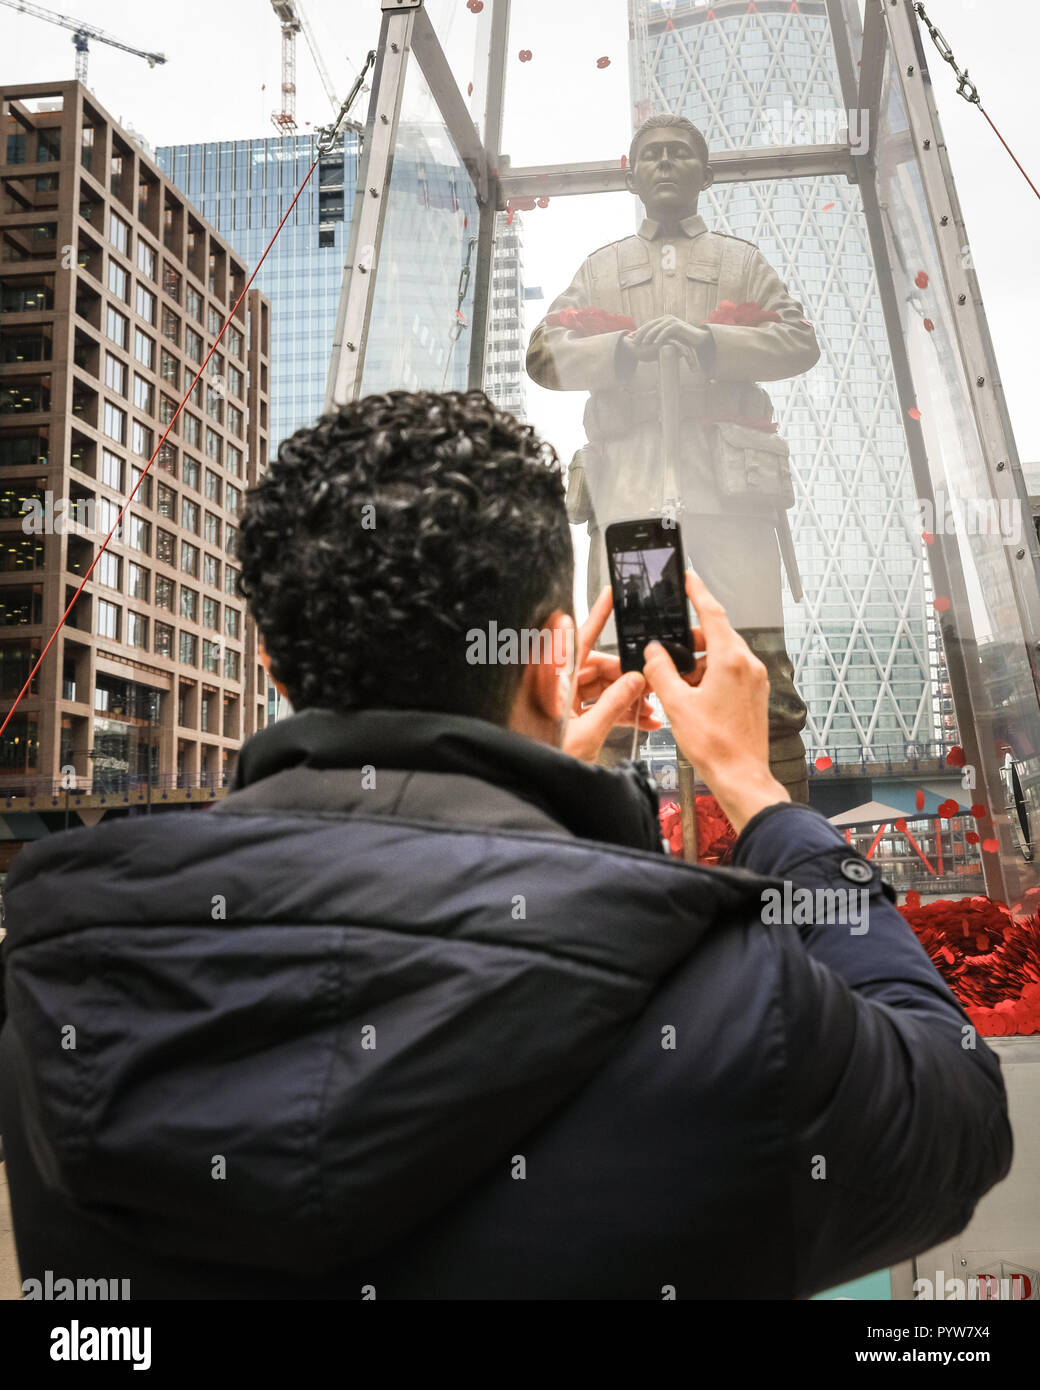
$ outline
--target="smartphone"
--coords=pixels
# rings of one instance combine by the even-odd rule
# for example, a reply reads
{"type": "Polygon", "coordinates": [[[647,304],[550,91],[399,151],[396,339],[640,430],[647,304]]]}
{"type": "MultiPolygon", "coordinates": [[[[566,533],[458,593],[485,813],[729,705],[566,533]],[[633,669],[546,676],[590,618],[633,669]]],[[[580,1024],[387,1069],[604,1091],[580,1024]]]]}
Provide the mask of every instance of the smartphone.
{"type": "Polygon", "coordinates": [[[659,518],[614,523],[607,527],[605,536],[621,667],[623,672],[643,670],[645,644],[656,639],[667,649],[681,675],[694,670],[695,656],[685,591],[684,554],[679,525],[665,526],[659,518]]]}

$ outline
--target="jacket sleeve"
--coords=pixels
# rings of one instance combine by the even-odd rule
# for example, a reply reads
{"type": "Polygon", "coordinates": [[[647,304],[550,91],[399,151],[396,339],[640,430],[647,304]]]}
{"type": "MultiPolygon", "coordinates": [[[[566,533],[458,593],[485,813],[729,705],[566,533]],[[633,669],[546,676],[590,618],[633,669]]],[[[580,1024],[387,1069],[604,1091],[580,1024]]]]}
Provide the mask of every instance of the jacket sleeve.
{"type": "MultiPolygon", "coordinates": [[[[616,358],[623,330],[588,337],[561,327],[548,327],[544,319],[532,333],[527,356],[527,371],[535,382],[549,390],[579,390],[592,391],[610,389],[619,383],[616,358]]],[[[594,304],[591,297],[589,269],[587,260],[579,270],[567,290],[552,303],[547,318],[563,310],[602,307],[594,304]]]]}
{"type": "Polygon", "coordinates": [[[799,1297],[914,1256],[964,1230],[979,1199],[1009,1171],[1013,1146],[999,1061],[976,1032],[895,905],[876,868],[853,851],[817,811],[784,803],[762,812],[745,827],[734,851],[735,864],[810,889],[867,889],[866,912],[859,927],[818,922],[774,927],[782,964],[787,1054],[785,1107],[791,1140],[790,1186],[799,1297]]]}
{"type": "Polygon", "coordinates": [[[757,302],[764,310],[779,313],[780,322],[766,322],[756,327],[708,324],[715,345],[715,365],[711,375],[718,381],[770,382],[798,376],[810,370],[820,358],[820,350],[814,330],[805,318],[802,306],[791,297],[775,271],[756,248],[749,246],[744,278],[747,299],[757,302]]]}

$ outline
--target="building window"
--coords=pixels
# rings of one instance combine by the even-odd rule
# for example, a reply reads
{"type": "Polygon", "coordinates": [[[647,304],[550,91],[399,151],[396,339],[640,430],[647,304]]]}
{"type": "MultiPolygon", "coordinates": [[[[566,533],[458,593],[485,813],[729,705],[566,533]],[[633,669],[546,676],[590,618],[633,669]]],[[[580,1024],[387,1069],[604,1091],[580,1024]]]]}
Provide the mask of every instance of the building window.
{"type": "Polygon", "coordinates": [[[219,506],[221,498],[221,480],[217,474],[208,469],[205,474],[205,495],[207,500],[214,502],[219,506]]]}
{"type": "Polygon", "coordinates": [[[182,664],[197,665],[197,640],[195,636],[182,630],[180,634],[179,651],[179,659],[182,664]]]}
{"type": "Polygon", "coordinates": [[[176,517],[176,504],[177,494],[173,489],[164,484],[160,483],[158,489],[158,502],[157,511],[160,516],[175,521],[176,517]]]}
{"type": "Polygon", "coordinates": [[[150,458],[153,447],[153,431],[145,426],[140,422],[134,419],[132,430],[132,448],[135,453],[146,458],[150,458]]]}
{"type": "Polygon", "coordinates": [[[155,600],[156,606],[172,612],[174,608],[175,590],[175,584],[167,578],[157,575],[155,579],[155,600]]]}
{"type": "MultiPolygon", "coordinates": [[[[99,499],[98,508],[99,525],[102,532],[107,536],[116,527],[121,509],[120,504],[103,497],[99,499]]],[[[124,526],[121,522],[113,537],[116,542],[122,543],[124,526]]]]}
{"type": "Polygon", "coordinates": [[[197,621],[198,613],[198,593],[182,584],[180,592],[180,609],[181,617],[193,622],[197,621]]]}
{"type": "Polygon", "coordinates": [[[207,639],[203,639],[202,646],[202,665],[204,670],[219,675],[220,663],[220,646],[207,639]]]}
{"type": "Polygon", "coordinates": [[[229,405],[227,412],[227,426],[230,432],[239,437],[242,435],[242,413],[236,408],[229,405]]]}
{"type": "Polygon", "coordinates": [[[226,636],[238,639],[240,631],[240,616],[239,611],[229,605],[225,605],[224,612],[224,629],[226,636]]]}
{"type": "Polygon", "coordinates": [[[122,444],[126,444],[126,430],[127,414],[106,400],[104,404],[103,417],[103,430],[111,438],[122,444]]]}
{"type": "Polygon", "coordinates": [[[156,321],[156,296],[142,286],[138,284],[136,288],[136,309],[139,316],[147,322],[154,325],[156,321]]]}
{"type": "Polygon", "coordinates": [[[200,463],[185,454],[182,464],[182,481],[197,492],[200,484],[200,463]]]}
{"type": "Polygon", "coordinates": [[[100,482],[120,492],[123,488],[124,468],[123,460],[108,450],[103,448],[102,453],[100,482]]]}
{"type": "Polygon", "coordinates": [[[201,324],[202,322],[202,305],[203,303],[201,294],[197,291],[190,284],[186,286],[185,300],[185,306],[188,314],[201,324]]]}
{"type": "Polygon", "coordinates": [[[98,615],[97,635],[119,641],[121,611],[119,606],[103,600],[99,600],[97,605],[98,615]]]}
{"type": "Polygon", "coordinates": [[[154,407],[154,389],[148,381],[139,375],[135,374],[134,381],[134,405],[143,412],[149,414],[153,413],[154,407]]]}
{"type": "Polygon", "coordinates": [[[142,615],[131,611],[128,612],[127,641],[130,646],[143,649],[147,649],[148,642],[147,637],[148,619],[142,615]]]}
{"type": "Polygon", "coordinates": [[[203,576],[205,585],[215,588],[220,588],[220,561],[215,557],[207,553],[203,560],[203,576]]]}
{"type": "Polygon", "coordinates": [[[165,305],[162,310],[162,333],[165,338],[175,344],[180,344],[180,317],[165,305]]]}
{"type": "Polygon", "coordinates": [[[166,350],[162,348],[160,358],[160,374],[163,380],[175,389],[179,388],[180,376],[180,366],[176,358],[166,350]]]}
{"type": "Polygon", "coordinates": [[[125,397],[127,392],[127,382],[128,368],[122,361],[110,353],[106,353],[105,366],[105,384],[112,390],[125,397]]]}
{"type": "Polygon", "coordinates": [[[198,578],[199,562],[199,551],[197,547],[186,542],[182,541],[181,546],[181,568],[183,572],[194,578],[198,578]]]}
{"type": "Polygon", "coordinates": [[[177,474],[177,452],[175,446],[165,441],[160,447],[157,458],[158,468],[175,478],[177,474]]]}
{"type": "Polygon", "coordinates": [[[108,337],[119,346],[125,350],[128,345],[129,320],[109,305],[106,315],[106,332],[108,337]]]}
{"type": "Polygon", "coordinates": [[[173,647],[174,629],[170,626],[157,620],[154,624],[154,649],[155,654],[166,657],[172,657],[173,647]]]}
{"type": "MultiPolygon", "coordinates": [[[[171,425],[175,417],[177,405],[173,398],[162,394],[160,398],[159,414],[160,422],[164,427],[171,425]]],[[[176,426],[173,431],[176,433],[176,426]]]]}
{"type": "Polygon", "coordinates": [[[131,465],[131,493],[137,502],[150,508],[152,504],[152,493],[153,483],[150,474],[146,475],[145,470],[136,465],[131,465]]]}
{"type": "Polygon", "coordinates": [[[229,367],[227,375],[228,387],[229,392],[238,398],[242,398],[243,392],[243,375],[236,367],[229,367]]]}
{"type": "Polygon", "coordinates": [[[237,556],[238,542],[238,533],[237,529],[229,524],[227,527],[225,550],[228,555],[233,557],[237,556]]]}
{"type": "Polygon", "coordinates": [[[220,546],[220,519],[214,514],[207,511],[205,515],[204,524],[204,538],[207,543],[220,546]]]}
{"type": "Polygon", "coordinates": [[[183,436],[186,443],[194,447],[199,447],[201,432],[201,421],[189,412],[185,412],[182,416],[183,424],[183,436]]]}
{"type": "Polygon", "coordinates": [[[230,649],[226,649],[224,656],[224,675],[226,679],[238,680],[240,671],[240,660],[239,653],[230,649]]]}
{"type": "Polygon", "coordinates": [[[175,564],[176,546],[176,539],[173,534],[161,528],[157,528],[156,559],[172,566],[175,564]]]}
{"type": "Polygon", "coordinates": [[[122,254],[128,254],[130,226],[114,213],[110,213],[109,224],[109,240],[122,254]]]}
{"type": "Polygon", "coordinates": [[[221,438],[216,432],[209,428],[206,429],[206,454],[210,459],[219,463],[221,456],[221,438]]]}
{"type": "Polygon", "coordinates": [[[131,516],[129,524],[129,532],[128,543],[131,548],[149,554],[150,550],[151,524],[142,518],[131,516]]]}
{"type": "Polygon", "coordinates": [[[226,500],[225,504],[228,511],[234,514],[238,513],[241,494],[238,489],[228,484],[226,491],[226,500]]]}
{"type": "Polygon", "coordinates": [[[214,338],[219,337],[224,324],[224,318],[221,313],[212,306],[208,307],[208,326],[209,332],[214,338]]]}
{"type": "Polygon", "coordinates": [[[107,282],[109,291],[124,302],[128,302],[129,274],[110,257],[108,267],[108,278],[107,282]]]}
{"type": "Polygon", "coordinates": [[[220,604],[211,597],[203,597],[203,626],[213,630],[219,630],[220,622],[220,604]]]}
{"type": "Polygon", "coordinates": [[[193,330],[186,328],[185,333],[185,351],[188,357],[197,364],[202,362],[203,356],[203,342],[201,336],[193,330]]]}
{"type": "Polygon", "coordinates": [[[100,583],[112,588],[121,589],[121,574],[122,560],[110,551],[105,549],[100,556],[96,571],[97,576],[100,583]]]}
{"type": "Polygon", "coordinates": [[[229,565],[225,565],[225,578],[224,587],[225,593],[234,596],[238,596],[237,584],[239,576],[239,570],[229,565]]]}
{"type": "Polygon", "coordinates": [[[223,418],[223,399],[220,391],[212,387],[208,387],[206,393],[206,410],[209,417],[220,423],[223,418]]]}
{"type": "Polygon", "coordinates": [[[128,590],[129,596],[140,600],[147,601],[149,597],[149,590],[150,570],[130,561],[128,568],[128,590]]]}
{"type": "Polygon", "coordinates": [[[181,528],[189,530],[192,534],[198,534],[200,509],[198,504],[186,498],[182,498],[181,528]]]}
{"type": "Polygon", "coordinates": [[[150,370],[154,370],[155,356],[155,343],[150,337],[139,330],[135,329],[134,340],[134,353],[137,361],[150,370]]]}
{"type": "Polygon", "coordinates": [[[242,458],[241,451],[229,444],[226,449],[226,463],[225,465],[227,473],[235,477],[241,477],[241,462],[242,458]]]}
{"type": "Polygon", "coordinates": [[[241,332],[233,327],[229,327],[228,331],[225,338],[228,350],[231,354],[241,360],[243,353],[243,338],[241,332]]]}
{"type": "Polygon", "coordinates": [[[138,237],[136,261],[138,269],[150,279],[155,280],[156,253],[143,239],[138,237]]]}
{"type": "Polygon", "coordinates": [[[180,299],[182,278],[180,273],[172,266],[168,262],[164,262],[163,269],[163,289],[165,293],[179,303],[180,299]]]}

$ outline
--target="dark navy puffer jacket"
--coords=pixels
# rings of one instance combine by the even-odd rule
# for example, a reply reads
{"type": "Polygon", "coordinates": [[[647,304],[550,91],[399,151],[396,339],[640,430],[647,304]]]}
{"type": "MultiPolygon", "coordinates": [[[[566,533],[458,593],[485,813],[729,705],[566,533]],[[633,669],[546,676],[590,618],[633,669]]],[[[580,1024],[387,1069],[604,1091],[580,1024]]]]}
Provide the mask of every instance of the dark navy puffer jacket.
{"type": "Polygon", "coordinates": [[[799,1298],[912,1255],[962,1230],[979,1198],[1009,1170],[1011,1141],[1001,1073],[868,864],[812,809],[785,804],[762,811],[741,833],[732,869],[694,868],[662,854],[649,788],[636,771],[592,768],[477,720],[414,713],[307,711],[256,736],[242,752],[238,789],[210,812],[136,818],[55,836],[23,850],[7,883],[6,1024],[0,1038],[0,1108],[22,1277],[128,1277],[132,1297],[385,1298],[799,1298]],[[823,894],[814,921],[779,923],[763,903],[788,880],[795,887],[869,893],[867,923],[822,921],[841,899],[823,894]]]}

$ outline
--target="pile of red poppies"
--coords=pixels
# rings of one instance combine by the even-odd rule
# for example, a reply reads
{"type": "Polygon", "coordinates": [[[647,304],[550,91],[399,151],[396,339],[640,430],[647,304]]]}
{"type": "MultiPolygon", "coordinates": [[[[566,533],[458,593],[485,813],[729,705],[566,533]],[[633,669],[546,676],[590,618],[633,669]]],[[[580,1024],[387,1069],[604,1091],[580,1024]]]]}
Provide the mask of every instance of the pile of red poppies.
{"type": "MultiPolygon", "coordinates": [[[[698,862],[711,865],[727,863],[738,835],[711,794],[696,797],[696,810],[698,862]]],[[[667,802],[659,808],[662,834],[673,856],[681,857],[683,852],[681,809],[676,802],[667,802]]]]}
{"type": "Polygon", "coordinates": [[[945,981],[964,1007],[972,1023],[983,1036],[1004,1036],[1040,1033],[1040,914],[1033,903],[1013,913],[1006,904],[978,896],[956,900],[940,900],[921,906],[918,895],[911,892],[901,910],[945,981]]]}

